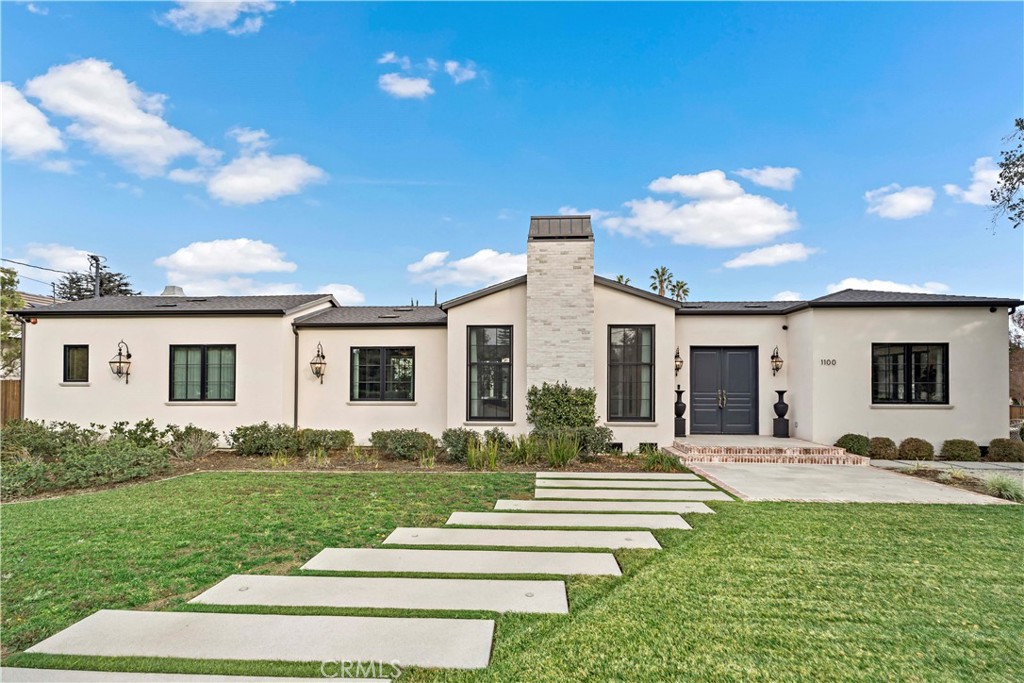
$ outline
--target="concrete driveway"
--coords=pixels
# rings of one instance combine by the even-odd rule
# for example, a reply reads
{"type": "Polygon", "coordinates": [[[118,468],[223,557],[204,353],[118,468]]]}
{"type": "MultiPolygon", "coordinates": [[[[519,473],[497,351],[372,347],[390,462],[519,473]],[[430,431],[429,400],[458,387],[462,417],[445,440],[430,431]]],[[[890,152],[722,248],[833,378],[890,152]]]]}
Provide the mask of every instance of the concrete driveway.
{"type": "Polygon", "coordinates": [[[1012,504],[1007,501],[936,483],[867,466],[788,464],[694,463],[688,465],[692,470],[745,500],[758,501],[846,502],[892,503],[993,504],[1012,504]]]}

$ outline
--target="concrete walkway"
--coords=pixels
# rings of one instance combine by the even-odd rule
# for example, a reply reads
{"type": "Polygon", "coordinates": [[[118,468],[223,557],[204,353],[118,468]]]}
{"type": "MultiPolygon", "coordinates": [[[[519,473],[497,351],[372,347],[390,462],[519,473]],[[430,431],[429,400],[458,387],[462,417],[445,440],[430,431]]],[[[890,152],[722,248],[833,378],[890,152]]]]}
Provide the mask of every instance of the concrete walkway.
{"type": "Polygon", "coordinates": [[[877,468],[839,465],[716,463],[703,463],[690,468],[747,500],[767,501],[971,504],[1011,504],[1003,500],[909,476],[881,470],[877,468]]]}
{"type": "MultiPolygon", "coordinates": [[[[59,669],[38,669],[5,667],[0,670],[0,680],[4,683],[309,683],[315,681],[324,682],[324,678],[313,678],[229,676],[201,674],[143,673],[95,671],[82,671],[59,669]]],[[[380,683],[380,678],[345,678],[343,683],[380,683]]]]}
{"type": "Polygon", "coordinates": [[[1004,462],[960,461],[928,461],[872,459],[870,464],[874,467],[891,470],[905,469],[916,466],[924,466],[939,470],[960,469],[976,476],[983,476],[995,473],[1024,475],[1024,463],[1004,462]]]}

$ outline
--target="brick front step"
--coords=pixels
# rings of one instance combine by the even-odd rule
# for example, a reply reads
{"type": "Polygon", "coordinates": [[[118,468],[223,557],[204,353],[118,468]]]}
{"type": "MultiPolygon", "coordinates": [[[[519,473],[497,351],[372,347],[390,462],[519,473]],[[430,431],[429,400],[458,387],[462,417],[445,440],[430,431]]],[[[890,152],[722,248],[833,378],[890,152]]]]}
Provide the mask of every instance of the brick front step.
{"type": "Polygon", "coordinates": [[[679,457],[683,463],[745,463],[792,464],[870,465],[870,458],[849,453],[842,448],[825,446],[809,447],[786,447],[698,446],[676,442],[673,446],[664,449],[667,453],[679,457]]]}

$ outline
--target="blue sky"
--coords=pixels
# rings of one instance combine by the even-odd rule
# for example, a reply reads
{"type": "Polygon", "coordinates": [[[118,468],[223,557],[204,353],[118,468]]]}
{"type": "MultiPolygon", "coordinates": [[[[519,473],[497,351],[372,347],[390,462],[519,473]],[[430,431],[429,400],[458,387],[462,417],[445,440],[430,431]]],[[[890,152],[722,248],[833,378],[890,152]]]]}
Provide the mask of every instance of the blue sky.
{"type": "MultiPolygon", "coordinates": [[[[1022,4],[589,4],[357,4],[256,2],[198,6],[187,3],[2,3],[3,256],[63,270],[86,268],[82,252],[99,253],[147,294],[174,282],[195,295],[332,290],[343,303],[385,304],[448,298],[522,272],[528,216],[577,210],[595,213],[597,273],[624,274],[645,288],[652,268],[663,264],[690,284],[691,299],[811,298],[848,285],[1020,297],[1024,233],[991,224],[986,200],[999,150],[1024,102],[1022,4]]],[[[47,281],[53,274],[23,268],[23,275],[47,281]]],[[[25,281],[26,291],[47,291],[48,285],[25,281]]]]}

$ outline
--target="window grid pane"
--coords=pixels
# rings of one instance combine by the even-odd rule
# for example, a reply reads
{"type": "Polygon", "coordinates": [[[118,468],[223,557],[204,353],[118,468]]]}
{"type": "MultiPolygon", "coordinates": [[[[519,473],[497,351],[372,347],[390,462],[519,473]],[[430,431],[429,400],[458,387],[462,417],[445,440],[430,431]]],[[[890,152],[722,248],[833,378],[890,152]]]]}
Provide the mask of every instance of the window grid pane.
{"type": "Polygon", "coordinates": [[[351,370],[351,400],[378,400],[409,401],[414,400],[414,386],[415,370],[414,359],[415,351],[414,347],[352,347],[351,352],[352,361],[351,370]]]}
{"type": "Polygon", "coordinates": [[[191,401],[235,401],[236,361],[236,351],[234,345],[222,345],[210,346],[197,345],[193,346],[171,346],[170,400],[191,401]]]}
{"type": "Polygon", "coordinates": [[[649,326],[615,326],[609,328],[608,385],[609,403],[608,414],[610,420],[653,420],[653,328],[649,326]]]}
{"type": "Polygon", "coordinates": [[[886,344],[872,344],[871,390],[873,403],[900,403],[945,404],[949,403],[948,382],[948,344],[886,344]]]}
{"type": "Polygon", "coordinates": [[[469,419],[511,420],[512,326],[472,326],[468,328],[467,410],[469,419]]]}
{"type": "Polygon", "coordinates": [[[65,353],[64,362],[64,382],[88,382],[88,353],[89,347],[86,345],[66,345],[64,348],[65,353]]]}

